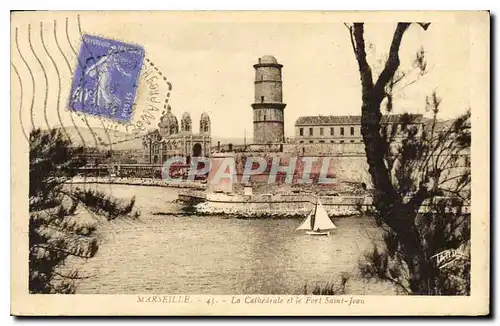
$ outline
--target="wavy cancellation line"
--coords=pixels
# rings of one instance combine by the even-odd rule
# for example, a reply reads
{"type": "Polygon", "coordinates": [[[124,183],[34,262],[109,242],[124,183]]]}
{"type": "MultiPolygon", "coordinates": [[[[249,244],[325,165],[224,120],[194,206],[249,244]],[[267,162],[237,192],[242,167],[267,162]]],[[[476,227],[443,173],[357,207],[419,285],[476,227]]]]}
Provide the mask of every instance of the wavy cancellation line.
{"type": "Polygon", "coordinates": [[[18,79],[20,87],[20,97],[19,114],[19,118],[21,129],[26,140],[28,141],[28,139],[22,120],[22,114],[23,98],[24,94],[23,93],[23,86],[22,81],[20,77],[19,73],[15,65],[11,62],[11,65],[18,79]]]}
{"type": "MultiPolygon", "coordinates": [[[[32,94],[30,108],[30,115],[32,127],[33,130],[35,128],[33,111],[34,105],[34,101],[35,91],[36,89],[34,77],[31,68],[28,64],[21,52],[19,47],[18,36],[18,29],[16,26],[15,33],[15,41],[17,50],[21,59],[28,70],[30,76],[32,81],[32,94]]],[[[21,118],[22,107],[20,107],[20,111],[19,114],[21,118]]],[[[28,137],[26,133],[25,134],[26,139],[28,139],[28,137]]],[[[21,122],[20,120],[21,125],[23,125],[22,121],[20,118],[21,122]]]]}
{"type": "Polygon", "coordinates": [[[67,131],[62,122],[60,111],[61,86],[61,80],[59,70],[56,64],[54,59],[48,50],[44,40],[43,26],[43,22],[40,22],[40,30],[41,42],[44,49],[47,55],[50,59],[55,69],[58,82],[57,94],[56,109],[57,115],[62,129],[69,141],[71,139],[67,131]]]}
{"type": "MultiPolygon", "coordinates": [[[[112,145],[111,138],[104,124],[102,117],[99,115],[97,115],[99,120],[106,135],[108,140],[109,146],[109,151],[113,152],[112,151],[112,145]]],[[[83,36],[80,19],[80,15],[77,15],[78,28],[79,32],[79,36],[83,41],[83,36]]],[[[90,53],[91,57],[95,60],[95,58],[93,54],[85,42],[82,41],[83,47],[84,45],[88,53],[90,53]]]]}
{"type": "Polygon", "coordinates": [[[29,24],[28,27],[28,42],[31,50],[35,58],[40,66],[42,70],[45,82],[45,89],[43,105],[43,109],[45,122],[47,126],[47,129],[50,129],[50,126],[48,122],[47,113],[46,108],[47,110],[48,90],[49,86],[47,74],[45,67],[38,56],[34,50],[31,39],[31,24],[29,24]]]}
{"type": "MultiPolygon", "coordinates": [[[[64,52],[61,41],[57,34],[58,30],[57,20],[53,20],[53,35],[56,48],[51,48],[51,42],[44,30],[44,22],[40,22],[40,40],[43,51],[37,47],[36,43],[32,40],[35,30],[30,23],[28,26],[27,38],[29,47],[43,74],[45,89],[43,93],[43,118],[48,129],[51,128],[48,117],[49,114],[47,106],[52,102],[52,93],[54,90],[48,88],[50,83],[47,64],[43,62],[45,53],[54,68],[57,80],[56,103],[57,116],[61,127],[66,137],[70,139],[70,134],[63,122],[61,111],[62,109],[62,77],[66,69],[72,77],[75,70],[71,67],[71,56],[64,52]],[[63,56],[65,68],[61,68],[57,63],[56,55],[57,51],[63,56]]],[[[19,27],[15,28],[15,37],[16,49],[22,62],[28,71],[32,82],[32,91],[31,100],[24,98],[28,87],[22,82],[22,67],[17,66],[13,66],[14,72],[20,82],[20,88],[22,95],[21,104],[19,108],[19,117],[21,125],[25,138],[29,141],[28,130],[25,122],[21,121],[24,107],[29,102],[30,117],[32,130],[36,128],[34,107],[37,90],[36,79],[32,64],[32,58],[26,58],[22,52],[19,45],[19,27]]],[[[71,41],[69,29],[69,20],[66,16],[64,31],[66,41],[77,60],[77,64],[82,68],[82,63],[74,46],[71,41]]],[[[70,116],[71,122],[84,148],[88,146],[82,134],[71,111],[70,116]]],[[[91,132],[96,148],[100,143],[97,138],[97,134],[93,130],[86,116],[83,114],[82,119],[91,132]]],[[[111,150],[114,143],[111,138],[109,132],[105,126],[102,117],[98,116],[107,138],[111,150]]],[[[165,82],[168,87],[168,92],[166,95],[164,106],[168,106],[169,99],[172,86],[170,82],[164,77],[165,82]]],[[[77,25],[80,39],[83,35],[82,26],[79,15],[77,17],[77,25]]],[[[147,59],[146,60],[152,64],[151,60],[147,59]]]]}
{"type": "MultiPolygon", "coordinates": [[[[78,54],[72,44],[71,41],[69,34],[68,25],[69,27],[68,21],[68,17],[66,17],[65,22],[65,32],[67,41],[74,55],[75,55],[78,65],[82,70],[82,64],[80,61],[78,54]]],[[[83,120],[85,123],[88,129],[89,129],[95,144],[96,149],[97,148],[99,144],[95,134],[94,134],[93,130],[90,125],[86,116],[84,114],[83,116],[83,120]]]]}
{"type": "MultiPolygon", "coordinates": [[[[54,37],[56,45],[57,46],[59,51],[63,57],[71,77],[73,74],[70,64],[68,59],[62,50],[58,40],[57,33],[57,22],[58,21],[54,20],[54,29],[53,27],[54,33],[54,37]]],[[[80,132],[80,131],[74,120],[73,114],[70,111],[69,116],[74,127],[82,143],[82,145],[85,149],[87,147],[84,139],[80,132]]]]}
{"type": "MultiPolygon", "coordinates": [[[[70,76],[73,76],[73,71],[70,64],[68,59],[62,50],[59,44],[57,36],[57,22],[58,21],[54,20],[54,37],[57,45],[66,63],[70,76]]],[[[65,19],[65,30],[66,40],[71,50],[74,54],[78,64],[80,64],[78,56],[70,40],[68,29],[68,16],[65,19]]],[[[86,149],[87,145],[84,138],[75,122],[73,116],[73,114],[70,110],[69,114],[70,118],[75,129],[81,140],[83,148],[86,149]]],[[[83,120],[90,131],[93,138],[95,142],[95,146],[97,147],[97,140],[88,122],[87,118],[83,115],[83,120]]],[[[84,190],[87,184],[86,181],[87,177],[85,174],[84,179],[84,190]]],[[[95,217],[91,211],[87,209],[87,211],[90,215],[95,217]]]]}

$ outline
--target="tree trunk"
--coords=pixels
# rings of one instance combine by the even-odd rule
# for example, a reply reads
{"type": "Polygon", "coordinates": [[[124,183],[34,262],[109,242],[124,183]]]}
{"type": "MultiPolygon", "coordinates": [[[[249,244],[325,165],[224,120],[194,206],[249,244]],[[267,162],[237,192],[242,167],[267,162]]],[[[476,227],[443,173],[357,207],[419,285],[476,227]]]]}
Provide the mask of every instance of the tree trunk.
{"type": "Polygon", "coordinates": [[[426,295],[430,294],[429,287],[430,289],[429,278],[429,263],[425,254],[425,251],[422,250],[418,232],[413,228],[405,233],[400,233],[400,238],[403,242],[402,244],[406,255],[405,260],[408,266],[411,278],[410,281],[410,288],[413,294],[420,295],[426,295]]]}
{"type": "Polygon", "coordinates": [[[429,274],[429,260],[423,247],[419,232],[415,223],[418,211],[414,210],[411,203],[398,203],[393,205],[384,220],[391,228],[395,232],[404,252],[404,259],[407,264],[410,274],[410,288],[413,294],[424,295],[430,294],[429,274]]]}
{"type": "MultiPolygon", "coordinates": [[[[389,172],[384,161],[384,145],[379,130],[381,115],[380,111],[372,108],[378,104],[370,101],[362,103],[362,122],[361,131],[365,146],[365,151],[369,168],[369,172],[372,178],[373,184],[375,191],[375,203],[376,207],[381,214],[389,214],[394,204],[400,201],[396,192],[391,182],[389,172]]],[[[370,95],[366,97],[370,100],[370,95]]]]}
{"type": "MultiPolygon", "coordinates": [[[[385,140],[380,133],[380,121],[382,116],[380,108],[382,102],[386,95],[385,88],[393,77],[399,66],[399,50],[403,35],[411,23],[398,23],[393,36],[387,61],[383,70],[374,84],[371,68],[366,59],[364,32],[364,23],[354,23],[352,27],[348,27],[350,32],[351,42],[358,65],[360,76],[362,92],[361,123],[361,131],[364,142],[368,166],[374,189],[374,204],[382,220],[396,233],[400,243],[404,249],[406,262],[410,271],[411,279],[410,288],[414,294],[429,294],[429,278],[427,258],[421,244],[420,236],[415,224],[415,220],[418,212],[415,201],[405,204],[391,181],[391,175],[384,160],[388,154],[385,140]]],[[[427,30],[428,24],[424,24],[423,28],[427,30]]]]}

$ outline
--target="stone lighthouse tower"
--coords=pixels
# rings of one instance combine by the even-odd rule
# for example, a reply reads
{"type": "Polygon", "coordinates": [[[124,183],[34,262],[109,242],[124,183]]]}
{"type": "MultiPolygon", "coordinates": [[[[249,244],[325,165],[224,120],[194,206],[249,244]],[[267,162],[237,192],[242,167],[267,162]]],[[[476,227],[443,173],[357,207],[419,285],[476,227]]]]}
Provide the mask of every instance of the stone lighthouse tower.
{"type": "Polygon", "coordinates": [[[281,71],[282,67],[273,56],[266,55],[258,59],[258,63],[253,66],[255,70],[255,97],[252,105],[254,130],[253,135],[253,143],[257,144],[278,143],[284,142],[284,109],[286,104],[282,102],[282,76],[281,71]]]}

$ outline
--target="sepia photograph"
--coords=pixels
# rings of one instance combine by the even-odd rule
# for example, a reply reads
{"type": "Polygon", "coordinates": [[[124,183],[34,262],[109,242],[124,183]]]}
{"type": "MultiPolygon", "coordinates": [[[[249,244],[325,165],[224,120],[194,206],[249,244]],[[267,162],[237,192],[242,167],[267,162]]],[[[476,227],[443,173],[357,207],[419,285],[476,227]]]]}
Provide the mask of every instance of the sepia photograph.
{"type": "Polygon", "coordinates": [[[15,315],[304,315],[451,314],[482,315],[489,314],[489,86],[489,13],[485,11],[455,12],[314,12],[20,11],[11,13],[12,242],[11,313],[15,315]]]}

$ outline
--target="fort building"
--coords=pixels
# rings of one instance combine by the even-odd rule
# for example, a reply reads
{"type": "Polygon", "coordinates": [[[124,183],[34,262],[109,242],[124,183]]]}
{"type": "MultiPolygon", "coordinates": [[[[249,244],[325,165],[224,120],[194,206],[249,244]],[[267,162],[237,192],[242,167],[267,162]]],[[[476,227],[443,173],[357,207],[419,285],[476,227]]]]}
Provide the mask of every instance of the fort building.
{"type": "MultiPolygon", "coordinates": [[[[363,143],[361,131],[361,116],[337,116],[332,115],[328,116],[302,116],[297,119],[295,125],[295,143],[304,144],[319,144],[324,143],[333,144],[356,143],[363,143]]],[[[381,134],[398,136],[403,128],[408,128],[411,126],[417,128],[417,135],[422,133],[424,126],[424,120],[422,114],[393,114],[389,115],[383,115],[381,119],[381,134]]]]}

